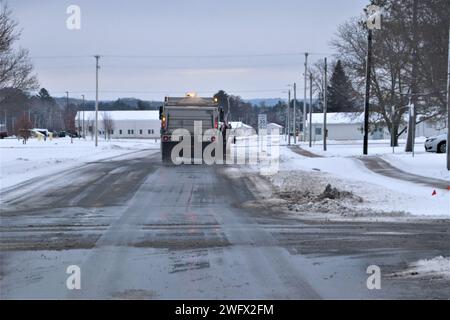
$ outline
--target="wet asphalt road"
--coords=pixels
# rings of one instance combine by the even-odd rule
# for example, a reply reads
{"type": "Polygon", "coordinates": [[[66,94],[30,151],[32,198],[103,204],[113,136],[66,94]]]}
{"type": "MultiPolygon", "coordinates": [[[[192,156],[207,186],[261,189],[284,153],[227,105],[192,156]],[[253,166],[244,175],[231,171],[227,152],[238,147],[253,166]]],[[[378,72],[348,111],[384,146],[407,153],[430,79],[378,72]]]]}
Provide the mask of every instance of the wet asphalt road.
{"type": "Polygon", "coordinates": [[[402,278],[391,275],[405,269],[408,263],[419,259],[450,255],[450,223],[446,221],[370,222],[343,221],[337,222],[300,219],[284,213],[257,207],[249,209],[244,203],[259,200],[252,191],[251,182],[244,177],[231,179],[224,174],[222,167],[198,166],[164,166],[159,159],[161,155],[141,152],[132,159],[98,162],[35,181],[22,188],[2,192],[0,298],[64,298],[171,299],[308,299],[331,298],[450,298],[449,281],[426,278],[402,278]],[[366,287],[368,265],[379,265],[383,273],[382,290],[372,291],[366,287]],[[66,287],[66,269],[70,264],[81,267],[81,290],[70,291],[66,287]]]}

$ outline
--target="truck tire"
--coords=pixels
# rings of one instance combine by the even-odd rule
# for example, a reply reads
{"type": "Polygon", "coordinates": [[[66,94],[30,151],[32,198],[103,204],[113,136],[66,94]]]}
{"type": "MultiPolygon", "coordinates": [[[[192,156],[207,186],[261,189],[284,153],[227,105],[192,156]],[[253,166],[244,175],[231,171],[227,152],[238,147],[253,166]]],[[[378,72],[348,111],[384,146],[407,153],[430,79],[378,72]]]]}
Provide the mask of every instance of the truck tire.
{"type": "Polygon", "coordinates": [[[162,162],[165,164],[169,164],[172,162],[171,159],[171,154],[172,148],[167,144],[162,144],[161,146],[162,162]]]}

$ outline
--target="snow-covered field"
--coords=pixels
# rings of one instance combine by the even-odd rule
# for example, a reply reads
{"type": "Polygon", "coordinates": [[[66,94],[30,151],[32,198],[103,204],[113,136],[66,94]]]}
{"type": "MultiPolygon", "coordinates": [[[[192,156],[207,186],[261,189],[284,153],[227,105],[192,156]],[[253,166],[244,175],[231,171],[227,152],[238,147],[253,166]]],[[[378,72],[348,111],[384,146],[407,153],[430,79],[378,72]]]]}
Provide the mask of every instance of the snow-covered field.
{"type": "MultiPolygon", "coordinates": [[[[369,141],[369,155],[373,156],[377,156],[387,161],[392,165],[410,173],[439,179],[450,180],[450,174],[446,167],[446,154],[427,153],[424,149],[424,144],[425,138],[417,138],[416,140],[414,157],[409,153],[404,152],[406,140],[399,141],[399,146],[393,150],[388,140],[369,141]]],[[[315,143],[310,149],[308,143],[298,143],[302,148],[315,154],[327,157],[339,158],[348,157],[357,157],[362,155],[362,141],[329,141],[327,147],[327,152],[323,151],[323,143],[315,143]]]]}
{"type": "Polygon", "coordinates": [[[153,139],[147,140],[129,139],[105,141],[99,138],[99,146],[95,149],[94,142],[90,139],[74,139],[72,144],[70,138],[58,138],[53,140],[39,141],[36,139],[30,139],[26,145],[16,139],[6,139],[0,140],[0,189],[4,189],[33,178],[47,175],[82,165],[88,162],[103,160],[113,157],[123,156],[145,150],[150,149],[159,150],[159,143],[153,139]]]}

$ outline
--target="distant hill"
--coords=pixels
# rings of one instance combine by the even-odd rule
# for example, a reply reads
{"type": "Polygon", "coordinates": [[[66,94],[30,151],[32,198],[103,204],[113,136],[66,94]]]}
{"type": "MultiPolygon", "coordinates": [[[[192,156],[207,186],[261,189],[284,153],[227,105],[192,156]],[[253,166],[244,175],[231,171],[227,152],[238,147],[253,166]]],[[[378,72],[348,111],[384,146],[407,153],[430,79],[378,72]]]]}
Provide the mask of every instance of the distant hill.
{"type": "Polygon", "coordinates": [[[283,101],[286,99],[276,98],[265,98],[267,99],[260,98],[257,98],[253,99],[248,99],[243,101],[250,103],[254,105],[259,106],[262,104],[264,104],[268,107],[272,107],[276,105],[279,101],[283,101]]]}

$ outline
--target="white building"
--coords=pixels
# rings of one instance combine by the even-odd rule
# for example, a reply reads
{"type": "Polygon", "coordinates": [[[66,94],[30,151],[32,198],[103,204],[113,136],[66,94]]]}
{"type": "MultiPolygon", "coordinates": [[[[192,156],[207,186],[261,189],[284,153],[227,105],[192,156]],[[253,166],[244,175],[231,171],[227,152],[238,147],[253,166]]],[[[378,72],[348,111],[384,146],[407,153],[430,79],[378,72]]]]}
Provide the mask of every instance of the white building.
{"type": "Polygon", "coordinates": [[[283,133],[284,127],[275,123],[269,123],[267,126],[267,133],[270,135],[281,135],[283,133]]]}
{"type": "MultiPolygon", "coordinates": [[[[160,128],[159,111],[135,110],[137,111],[99,111],[98,116],[98,130],[100,136],[106,136],[109,129],[109,138],[160,138],[160,128]]],[[[87,136],[93,133],[95,125],[95,111],[79,111],[76,116],[75,122],[79,133],[83,133],[83,128],[87,136]]]]}
{"type": "Polygon", "coordinates": [[[256,135],[256,130],[252,127],[242,122],[230,122],[232,131],[231,132],[232,135],[239,136],[249,136],[256,135]]]}
{"type": "MultiPolygon", "coordinates": [[[[363,140],[364,114],[362,113],[327,113],[327,121],[328,139],[333,140],[363,140]]],[[[440,134],[446,132],[446,125],[433,123],[432,121],[426,121],[416,125],[416,137],[428,137],[440,134]]],[[[323,127],[324,113],[314,113],[312,116],[312,137],[315,142],[323,139],[323,127]]],[[[383,124],[377,128],[376,125],[372,124],[369,134],[369,139],[374,140],[390,139],[390,133],[387,127],[383,124]]],[[[404,133],[400,138],[405,138],[406,134],[404,133]]],[[[309,118],[307,123],[309,126],[309,118]]]]}

